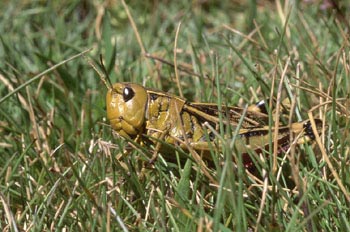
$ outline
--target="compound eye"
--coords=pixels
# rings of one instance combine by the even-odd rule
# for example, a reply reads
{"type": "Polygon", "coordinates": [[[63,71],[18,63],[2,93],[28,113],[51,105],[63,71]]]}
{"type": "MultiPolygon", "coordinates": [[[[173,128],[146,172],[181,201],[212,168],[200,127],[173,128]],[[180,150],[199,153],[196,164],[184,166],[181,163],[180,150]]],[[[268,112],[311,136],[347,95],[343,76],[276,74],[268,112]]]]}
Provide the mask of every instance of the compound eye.
{"type": "Polygon", "coordinates": [[[268,111],[266,106],[266,102],[263,100],[262,100],[257,103],[256,104],[256,105],[259,109],[261,113],[268,114],[268,111]]]}
{"type": "Polygon", "coordinates": [[[123,94],[122,94],[124,102],[126,102],[130,100],[134,97],[135,93],[133,89],[129,87],[125,87],[123,90],[123,94]]]}

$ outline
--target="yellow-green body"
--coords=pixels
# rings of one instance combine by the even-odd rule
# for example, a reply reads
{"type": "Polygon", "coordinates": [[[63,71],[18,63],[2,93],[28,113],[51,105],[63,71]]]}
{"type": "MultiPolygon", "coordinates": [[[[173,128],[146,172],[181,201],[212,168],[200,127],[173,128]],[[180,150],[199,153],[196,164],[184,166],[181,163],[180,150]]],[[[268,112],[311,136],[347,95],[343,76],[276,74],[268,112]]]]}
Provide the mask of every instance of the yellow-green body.
{"type": "MultiPolygon", "coordinates": [[[[220,134],[219,130],[220,124],[219,113],[223,118],[222,123],[226,126],[230,126],[232,131],[236,130],[239,120],[243,117],[243,121],[240,125],[239,136],[234,145],[236,150],[240,153],[246,153],[250,150],[265,150],[273,137],[274,128],[268,127],[268,114],[253,110],[248,109],[243,116],[243,109],[238,107],[228,107],[222,106],[220,110],[216,104],[206,103],[192,103],[178,97],[159,91],[148,89],[140,85],[132,83],[116,83],[108,92],[106,97],[107,111],[107,116],[113,129],[120,135],[127,138],[132,139],[142,144],[156,143],[160,141],[184,148],[190,146],[196,150],[208,151],[213,146],[219,149],[221,145],[217,143],[215,134],[220,134]],[[205,124],[209,125],[213,129],[209,129],[205,124]]],[[[281,149],[285,149],[289,146],[290,142],[291,133],[296,134],[304,133],[298,141],[303,142],[303,141],[313,139],[313,135],[310,122],[306,121],[304,122],[294,123],[290,126],[280,126],[278,129],[278,144],[281,149]]],[[[317,126],[320,126],[321,121],[317,119],[317,126]]]]}

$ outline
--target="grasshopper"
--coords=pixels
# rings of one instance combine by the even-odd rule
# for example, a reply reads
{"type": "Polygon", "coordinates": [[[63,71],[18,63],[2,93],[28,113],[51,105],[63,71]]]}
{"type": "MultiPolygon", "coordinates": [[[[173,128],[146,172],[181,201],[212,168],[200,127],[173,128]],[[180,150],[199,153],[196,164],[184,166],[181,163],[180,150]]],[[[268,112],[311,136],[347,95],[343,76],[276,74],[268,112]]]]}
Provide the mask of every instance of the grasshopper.
{"type": "MultiPolygon", "coordinates": [[[[236,152],[242,155],[243,164],[248,168],[253,165],[248,153],[252,151],[259,153],[265,152],[269,150],[269,145],[274,132],[274,128],[269,127],[269,113],[255,109],[260,107],[250,107],[246,110],[239,107],[231,107],[223,106],[219,108],[218,105],[209,103],[195,103],[189,102],[182,98],[160,91],[149,89],[137,84],[131,83],[115,83],[109,87],[106,97],[107,117],[110,122],[112,128],[122,137],[133,140],[138,143],[144,145],[158,145],[160,140],[164,144],[170,144],[185,149],[189,146],[195,150],[209,153],[210,149],[216,147],[219,151],[221,145],[217,143],[216,135],[219,134],[220,122],[220,113],[223,117],[222,124],[229,125],[234,131],[239,124],[238,138],[235,142],[234,146],[236,152]]],[[[315,139],[310,120],[301,122],[295,122],[288,126],[279,125],[277,142],[279,152],[286,151],[292,142],[290,138],[296,138],[296,142],[300,144],[315,139]]],[[[322,121],[316,118],[315,123],[319,133],[322,126],[322,121]]],[[[208,155],[203,159],[211,159],[208,155]]]]}

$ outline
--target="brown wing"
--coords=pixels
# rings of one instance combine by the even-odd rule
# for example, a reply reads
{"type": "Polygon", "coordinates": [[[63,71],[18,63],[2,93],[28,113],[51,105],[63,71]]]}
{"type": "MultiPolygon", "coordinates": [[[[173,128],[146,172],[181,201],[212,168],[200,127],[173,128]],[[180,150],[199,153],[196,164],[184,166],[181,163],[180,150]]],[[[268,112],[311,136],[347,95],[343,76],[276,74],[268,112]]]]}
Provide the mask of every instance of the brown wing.
{"type": "MultiPolygon", "coordinates": [[[[230,107],[222,106],[220,112],[218,105],[209,103],[186,103],[183,109],[198,118],[199,122],[203,123],[206,122],[217,125],[219,122],[219,115],[221,114],[223,118],[223,122],[227,122],[233,126],[237,126],[239,121],[243,115],[244,109],[239,107],[230,107]]],[[[262,127],[268,124],[268,116],[267,114],[256,111],[247,110],[244,116],[243,122],[241,126],[242,129],[257,128],[262,127]]]]}

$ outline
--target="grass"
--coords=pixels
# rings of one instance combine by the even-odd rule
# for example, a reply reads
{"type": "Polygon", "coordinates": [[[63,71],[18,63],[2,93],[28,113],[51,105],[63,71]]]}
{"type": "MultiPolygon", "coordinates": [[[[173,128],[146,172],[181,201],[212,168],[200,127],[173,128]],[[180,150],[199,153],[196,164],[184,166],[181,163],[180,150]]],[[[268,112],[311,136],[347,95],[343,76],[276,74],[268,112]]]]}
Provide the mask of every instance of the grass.
{"type": "MultiPolygon", "coordinates": [[[[1,12],[0,29],[0,135],[0,228],[6,231],[46,231],[51,230],[96,231],[164,231],[168,230],[183,231],[245,231],[249,230],[266,231],[348,231],[350,214],[349,145],[349,98],[350,94],[348,22],[349,10],[346,1],[339,1],[337,6],[324,9],[321,1],[295,3],[274,1],[219,1],[189,2],[185,1],[129,2],[130,16],[120,1],[3,1],[0,5],[1,12]],[[101,53],[112,82],[131,81],[180,95],[181,91],[188,100],[242,106],[279,94],[278,87],[283,78],[281,94],[295,100],[295,108],[292,112],[293,121],[305,120],[311,117],[323,119],[327,124],[318,142],[297,146],[280,169],[284,175],[278,176],[272,169],[272,159],[266,160],[266,164],[257,164],[257,169],[266,168],[268,178],[260,180],[246,172],[240,164],[235,168],[231,162],[203,173],[196,162],[189,160],[184,164],[163,160],[161,155],[150,169],[143,166],[153,151],[141,146],[125,155],[126,141],[113,136],[105,116],[105,86],[83,56],[68,61],[69,58],[93,47],[87,56],[97,64],[101,53]],[[192,72],[180,71],[176,74],[173,67],[145,56],[144,52],[173,63],[192,72]],[[134,19],[137,29],[131,27],[130,17],[134,19]],[[174,57],[175,41],[177,49],[174,57]],[[295,183],[290,187],[290,179],[295,183]],[[51,68],[64,61],[62,65],[51,68]]],[[[223,155],[233,155],[229,148],[223,155]]]]}

